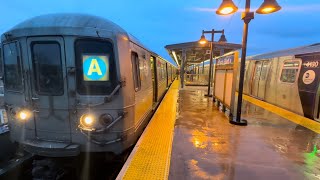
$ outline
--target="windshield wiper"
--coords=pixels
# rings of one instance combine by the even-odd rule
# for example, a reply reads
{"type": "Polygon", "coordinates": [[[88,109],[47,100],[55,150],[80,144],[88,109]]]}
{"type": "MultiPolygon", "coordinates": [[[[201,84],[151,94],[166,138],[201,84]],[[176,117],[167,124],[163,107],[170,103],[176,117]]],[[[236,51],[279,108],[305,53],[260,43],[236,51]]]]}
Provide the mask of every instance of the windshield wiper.
{"type": "Polygon", "coordinates": [[[104,101],[106,103],[111,101],[113,97],[121,87],[121,84],[118,84],[111,93],[110,95],[105,96],[104,101]]]}
{"type": "Polygon", "coordinates": [[[78,105],[85,106],[93,107],[96,106],[104,104],[109,102],[113,100],[112,99],[116,93],[120,90],[120,88],[125,86],[125,80],[121,80],[119,83],[113,90],[110,94],[105,96],[103,102],[95,104],[84,104],[78,103],[78,105]]]}

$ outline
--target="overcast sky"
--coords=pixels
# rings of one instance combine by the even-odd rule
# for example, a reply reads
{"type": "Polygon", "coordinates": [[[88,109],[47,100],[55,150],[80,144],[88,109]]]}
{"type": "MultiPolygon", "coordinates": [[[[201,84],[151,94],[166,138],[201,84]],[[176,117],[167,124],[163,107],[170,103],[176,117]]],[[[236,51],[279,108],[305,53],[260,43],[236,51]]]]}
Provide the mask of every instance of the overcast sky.
{"type": "MultiPolygon", "coordinates": [[[[213,28],[217,30],[225,29],[227,41],[231,43],[241,43],[243,22],[240,19],[240,13],[226,17],[222,17],[215,14],[215,10],[223,0],[117,0],[30,0],[26,1],[18,0],[2,0],[0,8],[0,33],[4,32],[20,22],[29,18],[43,14],[67,12],[84,13],[100,16],[108,19],[116,23],[135,36],[146,46],[165,58],[172,61],[164,48],[165,45],[184,42],[195,41],[199,39],[202,30],[209,30],[213,28]]],[[[316,43],[320,42],[320,0],[278,0],[278,3],[282,6],[282,10],[276,13],[268,15],[255,15],[255,19],[250,23],[248,45],[248,55],[252,55],[294,47],[316,43]]],[[[252,8],[257,9],[264,0],[252,0],[252,8]]],[[[245,0],[234,0],[240,10],[244,8],[245,0]]],[[[219,35],[214,38],[219,40],[219,35]]]]}

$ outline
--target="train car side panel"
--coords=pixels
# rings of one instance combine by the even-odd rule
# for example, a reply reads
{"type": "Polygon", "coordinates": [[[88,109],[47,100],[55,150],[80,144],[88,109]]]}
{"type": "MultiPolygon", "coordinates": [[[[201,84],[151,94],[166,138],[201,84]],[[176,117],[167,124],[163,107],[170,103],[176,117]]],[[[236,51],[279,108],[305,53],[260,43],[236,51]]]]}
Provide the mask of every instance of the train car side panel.
{"type": "Polygon", "coordinates": [[[136,82],[135,85],[135,126],[137,130],[143,122],[151,111],[152,107],[153,93],[153,89],[151,75],[151,70],[149,58],[149,53],[145,50],[137,46],[134,46],[133,51],[131,57],[132,62],[131,60],[133,70],[132,74],[133,78],[133,81],[136,82]]]}
{"type": "Polygon", "coordinates": [[[319,103],[319,97],[317,97],[318,90],[319,88],[320,60],[320,54],[318,53],[316,54],[310,54],[300,55],[298,56],[302,61],[301,69],[298,81],[299,93],[299,94],[301,98],[301,103],[303,108],[304,116],[308,117],[309,118],[319,119],[319,108],[318,104],[314,104],[317,102],[319,103]]]}
{"type": "Polygon", "coordinates": [[[292,58],[293,57],[280,57],[278,62],[278,75],[276,78],[277,87],[272,91],[275,93],[276,101],[276,105],[283,108],[290,110],[297,113],[301,115],[303,115],[303,114],[298,87],[298,82],[297,84],[300,69],[301,65],[301,60],[292,58]]]}
{"type": "Polygon", "coordinates": [[[158,102],[160,99],[164,94],[166,90],[167,85],[166,82],[167,81],[166,78],[167,74],[166,76],[166,71],[165,66],[166,62],[163,60],[159,58],[157,58],[157,69],[158,85],[158,102]]]}

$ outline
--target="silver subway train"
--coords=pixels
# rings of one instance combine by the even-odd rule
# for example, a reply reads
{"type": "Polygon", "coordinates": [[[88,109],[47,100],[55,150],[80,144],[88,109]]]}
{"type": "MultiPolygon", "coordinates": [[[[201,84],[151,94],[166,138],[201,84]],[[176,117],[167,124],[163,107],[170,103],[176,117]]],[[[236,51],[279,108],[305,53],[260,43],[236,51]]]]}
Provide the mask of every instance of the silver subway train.
{"type": "MultiPolygon", "coordinates": [[[[256,98],[286,109],[303,116],[320,122],[320,88],[319,84],[320,68],[320,43],[306,46],[284,50],[258,55],[247,57],[245,70],[244,85],[244,94],[252,96],[256,98]]],[[[209,63],[205,62],[204,67],[202,63],[197,66],[193,66],[189,67],[189,70],[193,68],[195,72],[198,72],[208,74],[209,63]]]]}
{"type": "Polygon", "coordinates": [[[246,70],[244,82],[244,93],[291,111],[314,120],[319,121],[319,99],[320,91],[319,86],[320,64],[320,44],[315,44],[311,45],[290,49],[269,53],[248,57],[246,63],[246,70]]]}
{"type": "Polygon", "coordinates": [[[107,152],[115,154],[120,154],[133,145],[141,134],[148,122],[157,105],[176,76],[176,66],[170,63],[145,47],[139,41],[117,25],[105,19],[94,16],[78,14],[54,14],[35,17],[18,24],[1,36],[2,46],[5,94],[4,99],[6,109],[8,116],[12,140],[17,142],[24,146],[25,150],[34,154],[47,157],[55,157],[78,156],[81,152],[90,153],[107,152]]]}

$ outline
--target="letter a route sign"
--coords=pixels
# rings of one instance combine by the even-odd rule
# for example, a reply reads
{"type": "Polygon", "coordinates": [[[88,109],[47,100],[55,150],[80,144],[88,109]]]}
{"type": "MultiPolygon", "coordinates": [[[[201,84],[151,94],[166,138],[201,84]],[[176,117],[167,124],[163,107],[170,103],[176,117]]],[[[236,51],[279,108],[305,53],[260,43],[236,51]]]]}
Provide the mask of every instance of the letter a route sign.
{"type": "Polygon", "coordinates": [[[84,55],[82,56],[83,64],[83,75],[84,81],[109,81],[109,61],[108,56],[98,55],[84,55]]]}

